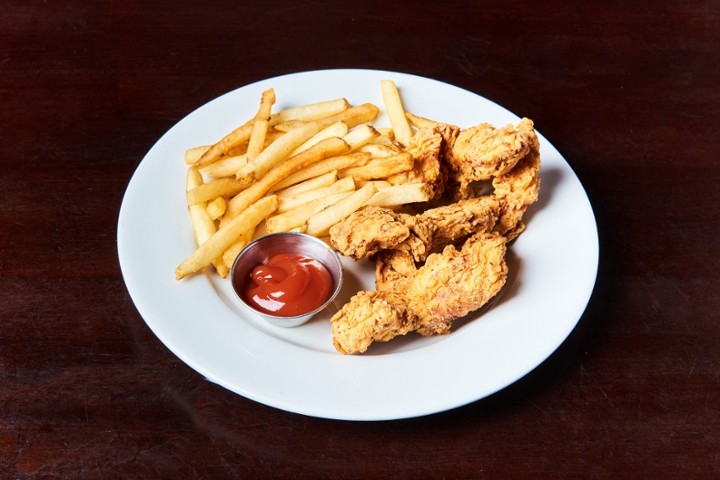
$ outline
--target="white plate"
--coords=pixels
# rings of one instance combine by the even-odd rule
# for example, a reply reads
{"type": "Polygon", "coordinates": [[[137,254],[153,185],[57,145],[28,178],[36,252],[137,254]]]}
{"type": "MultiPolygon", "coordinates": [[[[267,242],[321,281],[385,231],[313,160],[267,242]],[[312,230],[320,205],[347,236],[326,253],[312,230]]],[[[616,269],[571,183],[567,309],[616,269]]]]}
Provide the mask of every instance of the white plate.
{"type": "MultiPolygon", "coordinates": [[[[175,266],[195,249],[184,198],[185,166],[182,159],[186,148],[213,142],[255,114],[262,90],[274,87],[278,101],[276,109],[345,96],[353,104],[372,102],[381,107],[380,79],[391,78],[397,83],[407,109],[418,115],[467,127],[486,121],[499,126],[519,121],[516,115],[476,94],[430,79],[394,72],[359,70],[329,70],[293,74],[261,81],[230,92],[197,109],[170,129],[148,152],[131,179],[121,206],[118,227],[119,262],[129,293],[148,326],[175,355],[211,381],[248,398],[284,410],[317,417],[352,420],[378,420],[414,417],[443,411],[478,400],[500,390],[529,373],[557,349],[579,321],[593,289],[598,265],[598,244],[595,218],[583,187],[561,154],[541,135],[541,198],[526,214],[527,229],[511,247],[509,257],[510,277],[499,301],[479,314],[457,321],[452,334],[428,338],[413,334],[383,344],[375,344],[364,355],[344,356],[334,351],[328,319],[358,289],[374,289],[373,266],[345,261],[347,278],[337,304],[305,325],[291,330],[273,327],[245,309],[235,300],[228,281],[202,274],[178,282],[174,278],[175,266]]],[[[375,124],[388,126],[386,116],[381,116],[375,124]]]]}

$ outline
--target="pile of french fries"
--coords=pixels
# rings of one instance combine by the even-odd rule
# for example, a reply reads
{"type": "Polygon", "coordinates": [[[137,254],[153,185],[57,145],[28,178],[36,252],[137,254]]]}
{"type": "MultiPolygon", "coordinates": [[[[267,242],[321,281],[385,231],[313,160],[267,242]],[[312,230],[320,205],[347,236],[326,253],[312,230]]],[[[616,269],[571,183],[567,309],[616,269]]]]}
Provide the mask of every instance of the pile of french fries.
{"type": "Polygon", "coordinates": [[[341,98],[284,109],[274,113],[275,93],[273,88],[263,92],[255,116],[211,145],[192,147],[185,152],[185,162],[188,166],[186,180],[186,197],[197,249],[177,267],[175,273],[178,280],[211,265],[222,278],[226,277],[236,256],[256,235],[287,231],[303,232],[321,238],[327,237],[330,227],[365,205],[393,207],[429,200],[429,190],[424,183],[390,183],[389,178],[414,168],[414,157],[403,149],[410,144],[414,129],[423,119],[405,112],[397,86],[392,80],[382,80],[380,84],[385,111],[391,124],[387,129],[372,126],[381,111],[376,105],[369,103],[353,106],[345,98],[341,98]]]}

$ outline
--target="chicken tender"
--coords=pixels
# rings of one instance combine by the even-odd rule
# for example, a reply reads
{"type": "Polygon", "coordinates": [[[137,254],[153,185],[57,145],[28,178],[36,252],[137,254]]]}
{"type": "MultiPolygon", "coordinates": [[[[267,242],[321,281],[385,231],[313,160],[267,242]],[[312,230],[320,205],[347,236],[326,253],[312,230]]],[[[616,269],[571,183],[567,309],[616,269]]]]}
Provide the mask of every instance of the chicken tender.
{"type": "Polygon", "coordinates": [[[401,216],[390,209],[382,207],[367,206],[361,208],[330,228],[330,240],[331,246],[344,255],[357,259],[367,258],[381,250],[393,248],[405,240],[410,236],[410,229],[402,220],[401,216]]]}
{"type": "Polygon", "coordinates": [[[538,141],[533,122],[524,117],[517,126],[510,125],[500,128],[485,123],[460,131],[452,144],[446,151],[445,161],[449,167],[449,178],[455,198],[465,198],[472,195],[472,188],[473,182],[488,180],[508,172],[537,145],[538,141]]]}
{"type": "Polygon", "coordinates": [[[506,282],[508,269],[505,259],[506,249],[506,238],[496,233],[481,232],[468,239],[459,251],[452,245],[445,248],[442,253],[430,255],[425,263],[406,284],[407,289],[403,293],[409,304],[410,308],[419,318],[418,334],[428,335],[449,333],[453,320],[478,309],[484,305],[500,291],[506,282]]]}
{"type": "Polygon", "coordinates": [[[446,206],[434,208],[417,215],[402,214],[383,207],[366,206],[358,210],[330,229],[330,241],[332,246],[341,253],[356,259],[367,258],[383,250],[393,249],[409,253],[415,261],[422,262],[430,253],[440,251],[446,246],[463,240],[472,233],[492,230],[498,218],[497,213],[499,202],[491,196],[463,200],[446,206]]]}
{"type": "Polygon", "coordinates": [[[391,292],[371,291],[360,291],[331,318],[334,345],[337,351],[344,354],[364,353],[373,342],[384,342],[412,331],[417,327],[417,317],[408,309],[407,304],[402,297],[391,292]]]}
{"type": "Polygon", "coordinates": [[[468,239],[460,250],[451,245],[446,247],[442,252],[430,255],[422,267],[417,268],[411,256],[405,252],[391,250],[381,253],[378,259],[378,267],[387,276],[376,284],[377,290],[359,292],[331,318],[334,347],[342,354],[363,353],[373,342],[388,341],[397,336],[416,331],[423,335],[446,334],[450,332],[452,321],[482,307],[501,290],[507,279],[507,266],[505,261],[506,239],[497,233],[481,232],[468,239]]]}
{"type": "Polygon", "coordinates": [[[443,144],[443,137],[433,129],[419,131],[414,136],[410,144],[405,150],[414,157],[414,165],[411,170],[389,177],[388,181],[395,185],[414,183],[422,183],[430,187],[430,200],[438,199],[443,194],[447,176],[447,170],[440,158],[443,144]]]}
{"type": "Polygon", "coordinates": [[[539,173],[540,167],[540,153],[536,145],[528,154],[517,163],[515,167],[505,174],[496,177],[493,181],[494,192],[493,196],[499,200],[499,218],[495,230],[504,235],[510,240],[518,236],[524,229],[523,217],[528,207],[538,200],[541,181],[539,173]]]}

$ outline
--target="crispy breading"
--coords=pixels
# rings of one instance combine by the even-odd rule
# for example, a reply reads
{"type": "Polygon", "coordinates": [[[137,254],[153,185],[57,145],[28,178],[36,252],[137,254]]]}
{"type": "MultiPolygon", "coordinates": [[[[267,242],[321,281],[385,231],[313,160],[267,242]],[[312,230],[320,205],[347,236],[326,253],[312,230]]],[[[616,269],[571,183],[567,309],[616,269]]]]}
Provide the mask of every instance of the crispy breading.
{"type": "Polygon", "coordinates": [[[452,190],[455,198],[465,198],[471,195],[471,190],[473,182],[488,180],[508,172],[537,145],[538,141],[533,122],[524,117],[516,126],[508,125],[499,129],[490,124],[485,123],[460,131],[449,149],[444,159],[449,168],[449,186],[452,190]]]}
{"type": "Polygon", "coordinates": [[[395,185],[414,183],[422,183],[430,187],[430,200],[438,199],[443,194],[447,176],[447,169],[440,158],[444,138],[437,132],[431,129],[417,132],[413,137],[411,142],[405,150],[413,156],[414,164],[411,170],[388,177],[389,182],[395,185]]]}
{"type": "Polygon", "coordinates": [[[415,331],[423,335],[445,334],[450,332],[452,321],[482,307],[502,289],[507,277],[507,266],[505,261],[506,239],[497,233],[481,232],[470,237],[459,250],[452,245],[448,246],[440,253],[431,254],[423,266],[417,269],[410,255],[405,252],[390,250],[380,253],[378,260],[378,269],[382,267],[385,277],[376,284],[377,291],[360,291],[331,318],[334,345],[338,352],[348,354],[365,352],[373,342],[384,341],[415,331]]]}
{"type": "Polygon", "coordinates": [[[440,251],[447,245],[455,243],[478,231],[489,231],[496,225],[499,202],[492,196],[466,199],[449,205],[429,209],[418,215],[411,215],[395,212],[387,208],[370,206],[363,207],[330,229],[330,241],[332,246],[342,254],[358,259],[370,257],[382,250],[392,249],[408,252],[418,262],[423,261],[430,253],[440,251]]]}
{"type": "Polygon", "coordinates": [[[388,208],[369,206],[364,206],[330,228],[330,243],[338,252],[356,259],[367,258],[384,249],[393,248],[409,237],[410,231],[407,225],[401,220],[401,216],[388,208]]]}
{"type": "Polygon", "coordinates": [[[451,245],[447,247],[440,253],[430,255],[425,263],[411,278],[406,284],[404,295],[408,300],[410,308],[421,320],[417,331],[423,335],[444,334],[449,332],[453,320],[478,309],[484,305],[500,291],[506,281],[508,269],[505,259],[506,247],[506,238],[496,233],[482,232],[470,237],[459,250],[451,245]]]}
{"type": "Polygon", "coordinates": [[[498,199],[499,205],[498,213],[499,217],[495,230],[512,240],[524,230],[523,216],[529,206],[538,200],[541,181],[539,172],[540,168],[540,154],[537,145],[517,163],[515,167],[508,172],[493,179],[494,197],[498,199]]]}
{"type": "Polygon", "coordinates": [[[331,319],[334,345],[337,351],[344,354],[363,353],[374,342],[384,342],[414,330],[417,325],[417,317],[407,308],[407,304],[402,297],[390,292],[370,291],[361,291],[351,298],[350,302],[346,304],[331,319]]]}

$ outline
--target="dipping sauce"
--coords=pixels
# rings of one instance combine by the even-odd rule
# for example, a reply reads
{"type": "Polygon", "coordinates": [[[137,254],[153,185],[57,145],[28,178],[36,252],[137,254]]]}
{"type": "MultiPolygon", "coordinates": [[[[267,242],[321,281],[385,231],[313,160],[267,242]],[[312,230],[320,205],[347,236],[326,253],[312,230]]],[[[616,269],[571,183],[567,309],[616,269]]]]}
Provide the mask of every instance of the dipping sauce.
{"type": "Polygon", "coordinates": [[[327,268],[320,262],[310,257],[300,254],[288,253],[274,255],[267,262],[254,267],[241,290],[245,301],[258,310],[268,314],[287,317],[298,316],[309,312],[321,306],[330,296],[333,286],[333,280],[327,268]]]}

